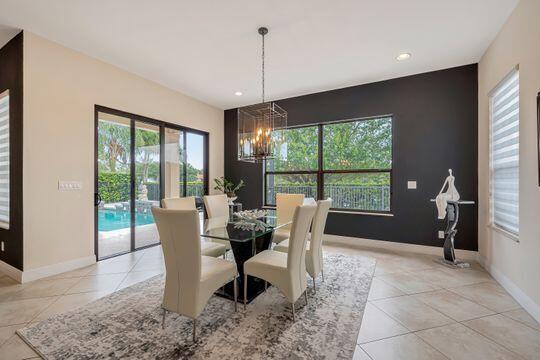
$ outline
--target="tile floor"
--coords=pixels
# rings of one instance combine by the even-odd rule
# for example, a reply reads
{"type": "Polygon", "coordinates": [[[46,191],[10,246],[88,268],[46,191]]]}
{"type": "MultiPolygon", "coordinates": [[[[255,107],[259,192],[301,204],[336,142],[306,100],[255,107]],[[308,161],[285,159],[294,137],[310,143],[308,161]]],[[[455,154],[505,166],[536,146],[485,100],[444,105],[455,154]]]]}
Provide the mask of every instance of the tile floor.
{"type": "MultiPolygon", "coordinates": [[[[376,258],[377,266],[354,356],[354,360],[410,359],[540,359],[540,325],[521,308],[491,277],[476,264],[470,269],[454,270],[435,263],[432,256],[367,249],[358,250],[341,247],[325,246],[325,251],[360,254],[376,258]]],[[[36,354],[15,334],[16,329],[59,313],[72,310],[110,293],[144,280],[163,272],[164,268],[160,246],[103,261],[91,266],[22,285],[0,274],[0,356],[1,360],[37,358],[36,354]]]]}

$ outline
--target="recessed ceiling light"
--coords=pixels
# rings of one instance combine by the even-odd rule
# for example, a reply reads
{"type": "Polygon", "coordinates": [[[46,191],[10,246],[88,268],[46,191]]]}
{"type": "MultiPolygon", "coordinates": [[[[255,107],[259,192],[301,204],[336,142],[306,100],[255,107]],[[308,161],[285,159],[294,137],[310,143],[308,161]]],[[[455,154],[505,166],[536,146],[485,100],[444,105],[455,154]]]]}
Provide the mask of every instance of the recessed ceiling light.
{"type": "Polygon", "coordinates": [[[236,91],[234,94],[237,96],[241,96],[244,94],[240,91],[236,91]]]}
{"type": "Polygon", "coordinates": [[[400,54],[395,58],[399,61],[407,60],[411,58],[411,54],[409,53],[402,53],[400,54]]]}

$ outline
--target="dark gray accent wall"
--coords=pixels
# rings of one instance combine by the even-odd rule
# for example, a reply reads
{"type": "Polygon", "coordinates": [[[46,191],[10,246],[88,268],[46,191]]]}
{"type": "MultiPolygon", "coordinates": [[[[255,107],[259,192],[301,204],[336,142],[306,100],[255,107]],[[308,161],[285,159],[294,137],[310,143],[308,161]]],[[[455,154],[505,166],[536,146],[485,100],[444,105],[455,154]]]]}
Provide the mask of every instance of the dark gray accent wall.
{"type": "Polygon", "coordinates": [[[22,175],[23,99],[23,32],[21,32],[0,49],[0,94],[9,88],[10,94],[10,230],[0,229],[0,241],[4,241],[4,252],[0,251],[0,260],[5,262],[23,271],[23,223],[22,208],[23,204],[22,191],[22,175]]]}
{"type": "MultiPolygon", "coordinates": [[[[442,240],[437,239],[437,230],[444,230],[444,221],[438,220],[435,205],[429,201],[438,194],[449,168],[453,169],[456,180],[456,186],[463,199],[477,201],[477,109],[478,105],[477,86],[477,64],[464,66],[352,87],[280,100],[276,102],[288,112],[288,122],[290,126],[389,114],[393,114],[393,150],[392,197],[393,217],[342,213],[330,213],[325,232],[331,234],[422,245],[442,246],[442,240]],[[407,180],[417,180],[418,190],[407,190],[407,180]]],[[[237,157],[237,109],[225,110],[225,176],[234,181],[244,180],[247,186],[237,193],[245,209],[261,207],[263,203],[263,165],[238,162],[237,157]]],[[[477,205],[461,207],[460,221],[455,243],[457,249],[477,250],[477,205]]]]}

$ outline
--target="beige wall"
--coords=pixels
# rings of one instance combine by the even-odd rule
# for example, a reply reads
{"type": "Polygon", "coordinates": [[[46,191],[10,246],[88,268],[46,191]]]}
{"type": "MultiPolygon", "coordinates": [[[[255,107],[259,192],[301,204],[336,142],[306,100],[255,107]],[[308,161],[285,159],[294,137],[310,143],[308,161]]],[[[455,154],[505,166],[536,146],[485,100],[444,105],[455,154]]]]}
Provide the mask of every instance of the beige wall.
{"type": "Polygon", "coordinates": [[[514,296],[518,295],[518,300],[529,302],[528,310],[537,316],[540,302],[540,188],[538,184],[538,167],[536,109],[536,96],[540,88],[540,22],[537,18],[540,14],[540,0],[521,0],[505,25],[482,58],[479,64],[479,246],[479,252],[487,267],[495,275],[499,275],[501,282],[508,287],[516,286],[514,296]],[[489,116],[488,93],[515,65],[519,65],[520,79],[520,232],[519,243],[489,227],[489,116]],[[523,299],[519,299],[519,291],[524,293],[523,299]]]}
{"type": "Polygon", "coordinates": [[[210,179],[223,175],[223,111],[107,64],[25,31],[24,46],[24,207],[24,271],[94,255],[94,104],[101,105],[210,132],[210,179]],[[83,191],[59,192],[58,180],[82,181],[83,191]]]}

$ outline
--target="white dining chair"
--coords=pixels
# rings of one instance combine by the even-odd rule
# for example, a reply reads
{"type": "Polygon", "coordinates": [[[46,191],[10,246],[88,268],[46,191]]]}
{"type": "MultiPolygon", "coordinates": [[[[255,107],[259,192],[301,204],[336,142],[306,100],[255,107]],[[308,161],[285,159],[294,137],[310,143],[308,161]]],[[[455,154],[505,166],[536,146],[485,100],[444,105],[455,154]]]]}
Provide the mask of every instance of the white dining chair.
{"type": "Polygon", "coordinates": [[[293,321],[295,320],[295,309],[294,304],[304,292],[306,303],[308,301],[306,289],[307,288],[305,259],[306,250],[307,234],[316,210],[316,206],[306,205],[298,206],[294,210],[290,241],[289,252],[287,253],[270,250],[265,250],[254,256],[244,263],[244,310],[246,309],[247,287],[247,276],[250,275],[264,280],[277,287],[291,304],[293,321]]]}
{"type": "MultiPolygon", "coordinates": [[[[306,245],[306,269],[313,281],[313,287],[315,293],[316,291],[316,285],[315,280],[319,273],[321,274],[323,281],[324,281],[322,244],[327,217],[333,200],[329,198],[329,199],[317,201],[317,209],[313,220],[310,239],[306,245]]],[[[289,240],[286,240],[274,246],[273,250],[287,253],[289,250],[289,240]]]]}
{"type": "MultiPolygon", "coordinates": [[[[304,204],[304,194],[289,194],[277,193],[276,196],[276,215],[278,224],[286,223],[292,221],[293,215],[296,207],[304,204]]],[[[277,244],[288,239],[290,236],[291,225],[287,225],[275,231],[273,235],[272,241],[277,244]]]]}
{"type": "MultiPolygon", "coordinates": [[[[177,210],[196,210],[195,197],[191,196],[190,197],[174,198],[166,198],[161,201],[162,207],[166,209],[177,210]]],[[[202,241],[201,246],[201,251],[202,255],[216,257],[225,256],[227,250],[227,246],[223,244],[210,241],[202,241]]]]}
{"type": "Polygon", "coordinates": [[[163,312],[162,326],[164,329],[166,312],[170,311],[193,319],[193,341],[196,341],[196,320],[215,291],[229,282],[234,280],[234,307],[237,312],[237,270],[234,263],[221,259],[201,255],[200,226],[198,210],[172,210],[153,207],[152,212],[156,222],[161,241],[166,270],[166,278],[162,304],[163,312]]]}
{"type": "MultiPolygon", "coordinates": [[[[203,197],[203,199],[208,219],[223,218],[229,218],[229,208],[228,199],[226,194],[222,194],[218,195],[207,195],[203,197]]],[[[225,246],[226,250],[230,250],[231,246],[230,242],[226,240],[212,239],[213,242],[218,243],[225,246]]]]}

